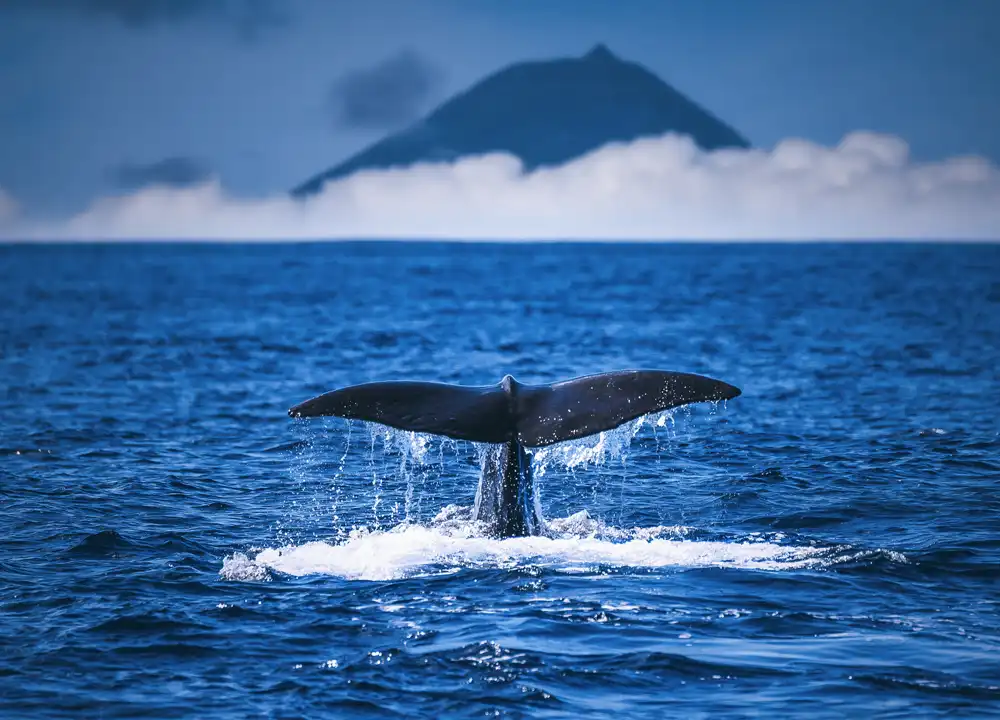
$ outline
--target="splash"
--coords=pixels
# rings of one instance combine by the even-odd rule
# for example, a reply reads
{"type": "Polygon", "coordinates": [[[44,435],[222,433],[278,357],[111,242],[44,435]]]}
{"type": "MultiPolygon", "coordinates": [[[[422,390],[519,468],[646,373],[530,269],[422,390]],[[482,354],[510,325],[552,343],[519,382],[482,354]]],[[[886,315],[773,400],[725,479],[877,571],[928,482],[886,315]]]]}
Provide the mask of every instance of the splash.
{"type": "Polygon", "coordinates": [[[251,555],[238,553],[225,559],[220,575],[226,580],[259,580],[274,573],[293,576],[323,574],[351,580],[377,581],[455,573],[467,568],[514,569],[520,567],[545,567],[557,572],[576,573],[583,571],[604,572],[611,568],[686,568],[713,567],[779,571],[823,568],[858,556],[841,548],[789,545],[753,536],[739,541],[698,541],[685,538],[691,528],[673,526],[621,529],[608,526],[582,512],[548,522],[549,535],[498,540],[483,535],[476,523],[470,521],[471,509],[448,505],[429,526],[403,522],[389,530],[355,529],[342,543],[315,542],[262,549],[251,555]]]}
{"type": "Polygon", "coordinates": [[[292,448],[291,479],[296,485],[282,506],[282,517],[273,525],[280,543],[289,544],[327,536],[331,527],[340,539],[345,539],[354,522],[380,529],[390,528],[401,522],[418,522],[423,519],[422,510],[426,486],[435,476],[435,466],[444,467],[446,449],[455,445],[429,435],[393,429],[373,423],[348,420],[336,423],[336,432],[330,432],[331,426],[312,423],[299,425],[300,441],[292,448]]]}
{"type": "Polygon", "coordinates": [[[673,424],[674,409],[659,413],[641,416],[614,429],[583,438],[531,450],[535,478],[543,477],[550,464],[563,467],[570,470],[597,465],[606,465],[609,460],[619,460],[625,465],[633,440],[646,424],[655,430],[666,427],[668,423],[673,424]]]}
{"type": "Polygon", "coordinates": [[[403,507],[396,503],[388,510],[389,522],[394,524],[400,521],[411,522],[420,516],[420,496],[416,492],[417,482],[422,486],[426,483],[432,439],[430,435],[395,429],[374,423],[364,423],[368,428],[370,439],[369,468],[372,478],[373,499],[372,513],[376,528],[381,528],[380,506],[383,499],[385,479],[402,479],[405,483],[403,507]],[[376,447],[381,441],[381,466],[376,460],[376,447]],[[394,457],[398,464],[393,468],[389,466],[394,457]]]}
{"type": "MultiPolygon", "coordinates": [[[[459,441],[358,421],[346,421],[346,432],[330,433],[312,429],[296,447],[292,473],[297,482],[296,499],[289,501],[284,520],[276,524],[275,548],[303,547],[306,542],[332,539],[338,547],[360,532],[394,532],[398,527],[427,526],[431,519],[422,506],[430,499],[444,500],[455,491],[441,492],[442,483],[461,482],[473,456],[480,469],[475,478],[469,473],[470,484],[477,481],[473,512],[466,512],[468,523],[482,501],[483,468],[491,459],[495,462],[503,446],[459,441]],[[352,444],[360,462],[351,463],[352,444]],[[460,459],[456,472],[454,460],[460,459]]],[[[535,481],[565,470],[572,474],[602,465],[612,472],[614,487],[598,491],[610,479],[606,471],[582,482],[592,490],[596,509],[619,525],[627,527],[625,497],[630,453],[639,434],[645,435],[640,453],[652,451],[651,439],[658,457],[665,441],[668,445],[675,435],[677,419],[690,416],[690,408],[684,407],[642,416],[611,430],[546,447],[528,449],[535,481]],[[610,497],[618,508],[600,506],[610,497]]],[[[571,524],[599,522],[576,514],[547,523],[554,533],[572,531],[571,524]]],[[[543,483],[533,483],[535,517],[544,518],[542,502],[543,483]]],[[[606,540],[623,541],[626,532],[604,526],[599,533],[606,540]]],[[[557,506],[566,502],[557,487],[553,499],[557,506]]],[[[440,527],[437,519],[430,525],[440,527]]]]}
{"type": "MultiPolygon", "coordinates": [[[[792,545],[781,535],[706,539],[705,534],[685,526],[628,527],[618,516],[617,523],[592,517],[586,510],[547,520],[542,535],[501,539],[492,538],[476,520],[475,506],[446,505],[433,519],[423,520],[419,514],[420,488],[434,467],[445,468],[447,450],[456,455],[465,453],[456,442],[370,424],[367,466],[358,476],[359,489],[374,493],[367,527],[339,528],[333,540],[317,539],[307,542],[291,542],[281,537],[273,546],[225,557],[220,574],[226,580],[257,581],[279,576],[326,575],[351,580],[377,581],[457,573],[468,568],[546,568],[558,573],[612,572],[616,569],[700,568],[711,567],[772,571],[820,569],[858,560],[882,551],[869,551],[843,546],[792,545]],[[383,481],[406,490],[401,514],[397,502],[390,513],[383,508],[383,481]]],[[[659,453],[661,440],[671,441],[677,419],[689,416],[686,407],[635,419],[617,428],[574,441],[531,450],[535,478],[543,477],[548,469],[564,468],[570,470],[620,463],[624,490],[626,465],[634,440],[645,427],[651,431],[659,453]]],[[[500,446],[471,444],[480,468],[497,454],[500,446]]],[[[343,470],[346,449],[333,482],[339,484],[352,479],[343,470]]],[[[906,562],[905,557],[888,557],[891,562],[906,562]]],[[[481,503],[481,488],[474,502],[481,503]]]]}

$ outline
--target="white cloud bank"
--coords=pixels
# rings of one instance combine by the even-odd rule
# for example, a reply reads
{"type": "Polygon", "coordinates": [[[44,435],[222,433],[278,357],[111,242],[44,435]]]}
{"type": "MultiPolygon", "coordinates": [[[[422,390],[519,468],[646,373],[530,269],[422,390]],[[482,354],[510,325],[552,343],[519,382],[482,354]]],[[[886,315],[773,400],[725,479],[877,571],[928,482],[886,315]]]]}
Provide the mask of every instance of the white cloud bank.
{"type": "MultiPolygon", "coordinates": [[[[965,157],[930,163],[911,162],[905,142],[891,136],[855,132],[831,149],[801,140],[786,140],[771,150],[699,151],[689,138],[673,135],[609,145],[566,165],[525,174],[517,158],[498,154],[392,170],[363,172],[327,185],[322,193],[302,202],[283,195],[265,199],[242,199],[230,196],[215,182],[184,189],[152,188],[119,197],[101,199],[80,215],[58,222],[11,221],[9,207],[5,236],[16,239],[277,239],[354,238],[537,239],[1000,239],[1000,169],[983,158],[965,157]]],[[[5,201],[0,194],[0,225],[5,201]]]]}

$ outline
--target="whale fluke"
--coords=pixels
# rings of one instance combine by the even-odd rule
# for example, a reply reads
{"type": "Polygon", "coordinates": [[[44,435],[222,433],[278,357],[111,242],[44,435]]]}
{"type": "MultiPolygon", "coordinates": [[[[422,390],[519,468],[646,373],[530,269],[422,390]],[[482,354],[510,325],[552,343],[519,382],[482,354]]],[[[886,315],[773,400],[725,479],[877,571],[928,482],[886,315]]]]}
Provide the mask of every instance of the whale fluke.
{"type": "Polygon", "coordinates": [[[649,370],[601,373],[547,385],[520,384],[508,375],[498,385],[477,387],[424,382],[377,382],[342,388],[303,402],[288,410],[291,417],[334,416],[366,420],[400,429],[483,443],[502,443],[514,440],[526,447],[539,447],[612,429],[643,415],[697,402],[727,400],[738,396],[741,390],[727,383],[694,374],[649,370]]]}
{"type": "Polygon", "coordinates": [[[530,455],[524,447],[537,447],[607,431],[643,415],[699,401],[727,400],[740,395],[740,389],[720,381],[693,374],[649,370],[608,372],[547,385],[523,385],[507,374],[498,385],[477,387],[421,382],[379,382],[352,386],[329,392],[295,406],[288,411],[292,417],[335,416],[366,420],[405,430],[498,445],[497,452],[486,452],[472,516],[494,537],[503,538],[544,533],[545,527],[534,492],[530,455]]]}
{"type": "Polygon", "coordinates": [[[490,443],[503,443],[508,437],[508,402],[500,385],[475,387],[426,382],[399,381],[395,382],[375,382],[348,387],[329,392],[292,407],[288,412],[291,417],[333,416],[371,421],[403,430],[440,435],[456,439],[490,443]]]}
{"type": "Polygon", "coordinates": [[[641,370],[613,372],[587,376],[549,385],[521,386],[517,396],[517,433],[520,443],[529,447],[537,447],[586,436],[612,429],[641,416],[696,402],[728,400],[741,395],[740,389],[726,383],[699,375],[675,372],[641,370]]]}

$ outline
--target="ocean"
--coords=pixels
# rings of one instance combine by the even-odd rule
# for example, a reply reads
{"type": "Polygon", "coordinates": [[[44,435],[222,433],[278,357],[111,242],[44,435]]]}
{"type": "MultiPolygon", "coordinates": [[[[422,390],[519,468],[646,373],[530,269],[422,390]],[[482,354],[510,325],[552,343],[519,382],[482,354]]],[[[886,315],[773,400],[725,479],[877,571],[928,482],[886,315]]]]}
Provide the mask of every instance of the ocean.
{"type": "Polygon", "coordinates": [[[296,244],[85,244],[0,246],[0,715],[6,718],[497,717],[523,718],[997,717],[1000,700],[1000,244],[490,244],[377,242],[296,244]],[[482,536],[468,519],[485,447],[337,419],[291,420],[287,408],[326,390],[371,380],[416,379],[483,385],[510,373],[523,383],[541,383],[623,368],[657,368],[706,374],[741,387],[742,397],[647,417],[602,435],[534,451],[533,464],[547,535],[498,541],[482,536]]]}

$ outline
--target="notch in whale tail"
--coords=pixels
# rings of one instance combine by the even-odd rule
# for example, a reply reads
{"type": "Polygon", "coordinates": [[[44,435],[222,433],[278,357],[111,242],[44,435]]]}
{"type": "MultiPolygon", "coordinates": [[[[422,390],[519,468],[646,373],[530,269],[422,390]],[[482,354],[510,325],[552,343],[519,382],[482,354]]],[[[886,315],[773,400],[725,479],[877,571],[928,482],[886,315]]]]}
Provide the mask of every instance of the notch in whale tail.
{"type": "Polygon", "coordinates": [[[548,385],[529,385],[518,383],[508,376],[498,385],[477,387],[421,382],[378,382],[347,387],[324,394],[295,406],[288,411],[291,417],[333,416],[371,421],[399,429],[485,443],[502,443],[516,438],[523,446],[536,447],[587,436],[617,427],[640,416],[696,402],[727,400],[742,394],[739,389],[724,382],[693,374],[650,370],[612,372],[587,376],[548,385]]]}

